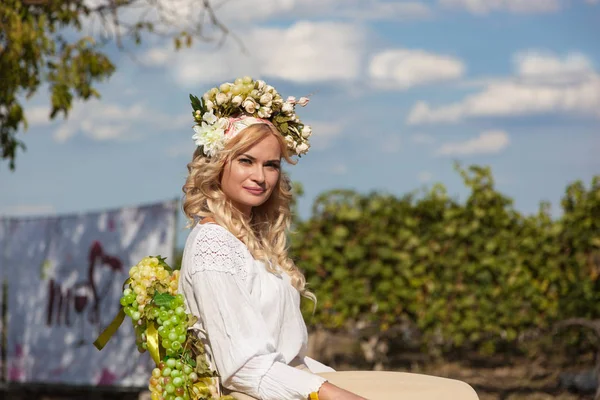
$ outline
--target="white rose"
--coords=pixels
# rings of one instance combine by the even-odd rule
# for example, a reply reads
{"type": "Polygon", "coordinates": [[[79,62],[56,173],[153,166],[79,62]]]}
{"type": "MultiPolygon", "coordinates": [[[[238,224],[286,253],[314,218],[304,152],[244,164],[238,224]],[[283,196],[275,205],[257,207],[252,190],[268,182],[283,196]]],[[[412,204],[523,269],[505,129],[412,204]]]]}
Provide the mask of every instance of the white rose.
{"type": "Polygon", "coordinates": [[[267,85],[265,88],[265,92],[270,93],[268,92],[272,92],[274,91],[274,87],[270,85],[267,85]]]}
{"type": "Polygon", "coordinates": [[[289,103],[295,104],[296,102],[296,98],[293,96],[289,96],[286,101],[289,103]]]}
{"type": "Polygon", "coordinates": [[[259,101],[260,101],[261,104],[266,105],[266,104],[271,102],[273,98],[273,97],[271,94],[267,93],[261,96],[259,101]]]}
{"type": "Polygon", "coordinates": [[[227,101],[227,95],[224,93],[218,93],[216,97],[216,101],[217,105],[221,105],[225,102],[227,101]]]}
{"type": "Polygon", "coordinates": [[[285,102],[282,107],[282,112],[286,113],[290,113],[294,111],[294,106],[293,104],[289,102],[285,102]]]}
{"type": "Polygon", "coordinates": [[[257,80],[256,83],[256,88],[259,89],[259,90],[264,88],[265,86],[265,82],[262,80],[257,80]]]}
{"type": "Polygon", "coordinates": [[[247,98],[243,103],[243,105],[242,105],[246,112],[253,114],[256,110],[257,105],[255,101],[253,99],[249,98],[247,98]]]}
{"type": "Polygon", "coordinates": [[[302,137],[306,139],[307,139],[311,136],[312,132],[312,128],[310,126],[306,125],[302,128],[302,137]]]}
{"type": "Polygon", "coordinates": [[[257,114],[259,118],[267,118],[267,115],[265,111],[265,108],[261,107],[258,111],[259,112],[257,114]]]}
{"type": "Polygon", "coordinates": [[[309,148],[309,145],[305,143],[302,143],[296,147],[296,153],[299,155],[306,154],[309,148]]]}
{"type": "Polygon", "coordinates": [[[206,100],[205,103],[205,105],[208,111],[209,111],[213,110],[214,106],[214,103],[212,101],[208,100],[206,100]]]}
{"type": "Polygon", "coordinates": [[[309,101],[310,100],[306,97],[301,97],[297,102],[297,104],[301,105],[303,107],[307,105],[309,101]]]}
{"type": "Polygon", "coordinates": [[[232,104],[237,107],[241,105],[243,100],[244,99],[240,96],[238,95],[232,98],[232,104]]]}

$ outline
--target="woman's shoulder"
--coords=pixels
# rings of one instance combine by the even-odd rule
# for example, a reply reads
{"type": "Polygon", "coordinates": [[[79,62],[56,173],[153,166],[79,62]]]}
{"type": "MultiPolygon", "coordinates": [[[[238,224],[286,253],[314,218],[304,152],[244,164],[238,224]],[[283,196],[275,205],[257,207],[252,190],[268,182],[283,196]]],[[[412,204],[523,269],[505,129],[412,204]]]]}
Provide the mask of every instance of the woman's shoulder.
{"type": "Polygon", "coordinates": [[[240,247],[245,247],[244,244],[227,229],[215,223],[210,222],[203,224],[197,223],[190,232],[186,243],[186,247],[198,247],[202,248],[209,247],[215,250],[221,248],[228,248],[235,249],[240,247]]]}
{"type": "Polygon", "coordinates": [[[216,270],[232,273],[239,272],[242,265],[246,264],[248,251],[246,247],[243,243],[224,227],[213,223],[208,223],[204,224],[197,224],[190,233],[186,242],[186,247],[184,251],[184,259],[190,260],[188,267],[191,271],[216,270]]]}

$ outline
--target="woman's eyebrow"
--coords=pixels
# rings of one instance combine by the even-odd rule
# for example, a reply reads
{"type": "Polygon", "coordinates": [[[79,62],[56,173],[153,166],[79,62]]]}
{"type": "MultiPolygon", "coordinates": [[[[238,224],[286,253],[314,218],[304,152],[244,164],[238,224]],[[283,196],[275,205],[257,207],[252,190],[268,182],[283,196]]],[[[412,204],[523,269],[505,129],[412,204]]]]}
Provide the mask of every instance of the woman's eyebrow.
{"type": "MultiPolygon", "coordinates": [[[[252,161],[256,161],[256,158],[248,154],[245,153],[241,155],[245,157],[246,157],[252,161]]],[[[268,160],[265,162],[270,163],[274,163],[272,162],[280,163],[280,160],[278,159],[274,159],[272,160],[268,160]]]]}

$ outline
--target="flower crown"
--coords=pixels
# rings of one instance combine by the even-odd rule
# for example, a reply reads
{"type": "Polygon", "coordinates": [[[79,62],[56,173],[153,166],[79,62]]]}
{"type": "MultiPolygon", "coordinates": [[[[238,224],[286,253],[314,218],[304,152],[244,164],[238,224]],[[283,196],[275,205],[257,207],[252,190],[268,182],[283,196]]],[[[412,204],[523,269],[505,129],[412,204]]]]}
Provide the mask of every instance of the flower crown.
{"type": "Polygon", "coordinates": [[[308,139],[312,133],[311,127],[302,123],[296,115],[295,110],[296,105],[305,106],[310,99],[302,97],[298,100],[293,97],[288,97],[286,102],[275,89],[261,80],[254,81],[251,77],[236,78],[234,83],[227,82],[206,92],[200,99],[190,94],[191,103],[196,124],[193,128],[196,133],[192,136],[197,146],[201,147],[204,156],[211,157],[215,155],[225,147],[226,142],[247,127],[259,123],[271,124],[279,131],[284,138],[290,153],[300,156],[307,153],[310,146],[308,139]]]}

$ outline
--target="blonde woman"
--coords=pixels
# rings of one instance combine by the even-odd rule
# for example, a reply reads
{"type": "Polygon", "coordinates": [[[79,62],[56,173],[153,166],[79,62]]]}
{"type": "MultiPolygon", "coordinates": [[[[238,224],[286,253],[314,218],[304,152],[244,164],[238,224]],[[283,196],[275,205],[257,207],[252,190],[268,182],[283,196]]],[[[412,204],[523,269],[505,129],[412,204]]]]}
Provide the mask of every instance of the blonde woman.
{"type": "Polygon", "coordinates": [[[200,318],[194,328],[206,344],[212,365],[219,373],[223,390],[238,399],[280,400],[285,399],[357,400],[362,399],[478,399],[473,390],[464,383],[447,379],[400,373],[338,372],[306,356],[307,346],[307,330],[300,309],[300,296],[315,297],[305,289],[305,278],[286,253],[286,236],[290,221],[290,202],[292,197],[289,180],[281,169],[282,160],[293,165],[292,155],[301,156],[308,151],[311,129],[300,121],[295,113],[295,106],[305,106],[309,99],[282,98],[271,85],[245,77],[210,90],[200,99],[190,96],[196,121],[194,139],[197,147],[188,168],[189,174],[183,188],[184,196],[183,209],[193,226],[185,245],[179,287],[185,298],[188,311],[200,318]]]}

